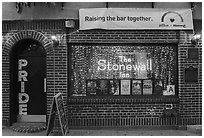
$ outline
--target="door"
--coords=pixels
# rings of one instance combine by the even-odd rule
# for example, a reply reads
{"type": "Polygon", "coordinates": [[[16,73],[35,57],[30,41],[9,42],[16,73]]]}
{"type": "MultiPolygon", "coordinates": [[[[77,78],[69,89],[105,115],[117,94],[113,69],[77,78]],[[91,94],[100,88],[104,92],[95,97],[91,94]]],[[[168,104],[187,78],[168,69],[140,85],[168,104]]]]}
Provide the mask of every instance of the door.
{"type": "Polygon", "coordinates": [[[45,122],[46,118],[46,73],[45,75],[46,67],[46,63],[45,58],[41,57],[26,57],[20,56],[18,59],[18,80],[20,93],[19,91],[19,110],[18,121],[21,122],[45,122]]]}
{"type": "Polygon", "coordinates": [[[18,43],[15,49],[16,50],[16,54],[14,60],[15,66],[13,67],[14,73],[14,84],[13,82],[14,87],[13,92],[15,96],[18,96],[18,98],[13,98],[18,100],[17,101],[11,101],[17,103],[13,109],[17,108],[17,112],[16,117],[17,122],[46,122],[46,67],[46,56],[45,51],[42,45],[38,42],[29,38],[18,43]]]}

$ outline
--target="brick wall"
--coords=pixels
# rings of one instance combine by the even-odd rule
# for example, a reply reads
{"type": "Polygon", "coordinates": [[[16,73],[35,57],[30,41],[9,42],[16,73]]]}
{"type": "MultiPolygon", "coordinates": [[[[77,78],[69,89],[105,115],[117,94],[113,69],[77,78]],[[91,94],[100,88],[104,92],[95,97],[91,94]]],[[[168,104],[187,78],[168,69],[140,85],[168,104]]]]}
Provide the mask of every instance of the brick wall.
{"type": "MultiPolygon", "coordinates": [[[[64,21],[60,20],[56,21],[57,20],[50,20],[48,21],[3,21],[2,26],[3,30],[2,31],[2,45],[3,43],[2,50],[3,50],[2,55],[2,106],[3,112],[2,110],[3,125],[9,125],[9,95],[10,91],[9,76],[9,53],[12,46],[18,41],[24,38],[32,38],[38,40],[42,44],[46,51],[46,57],[47,71],[46,69],[47,77],[47,115],[51,114],[50,113],[52,99],[55,94],[61,91],[65,100],[67,96],[67,51],[66,32],[64,24],[64,21]],[[60,43],[58,47],[53,47],[50,37],[54,34],[60,39],[60,43]]],[[[48,115],[47,118],[48,120],[48,115]]]]}
{"type": "Polygon", "coordinates": [[[178,120],[177,116],[171,117],[164,117],[163,112],[166,104],[173,104],[174,109],[178,111],[178,99],[174,98],[160,98],[156,97],[152,98],[148,97],[135,99],[135,98],[120,97],[114,98],[103,98],[99,97],[94,99],[90,98],[74,99],[68,99],[68,111],[69,125],[73,127],[96,126],[129,126],[152,125],[178,125],[178,120]]]}
{"type": "Polygon", "coordinates": [[[180,31],[180,39],[178,48],[179,76],[179,88],[180,108],[180,114],[182,118],[181,123],[184,125],[188,124],[189,125],[201,124],[202,120],[202,45],[200,40],[197,45],[192,45],[191,40],[191,39],[193,35],[192,31],[180,31]],[[192,66],[195,68],[198,68],[198,82],[194,83],[186,83],[184,77],[185,79],[185,68],[189,68],[187,67],[192,66]],[[198,48],[199,54],[199,59],[197,60],[192,60],[188,59],[188,55],[187,53],[189,48],[198,48]]]}
{"type": "Polygon", "coordinates": [[[178,43],[178,39],[179,35],[178,32],[174,31],[145,31],[141,30],[131,31],[109,31],[97,30],[94,30],[90,31],[76,31],[70,34],[69,37],[69,42],[72,43],[178,43]]]}

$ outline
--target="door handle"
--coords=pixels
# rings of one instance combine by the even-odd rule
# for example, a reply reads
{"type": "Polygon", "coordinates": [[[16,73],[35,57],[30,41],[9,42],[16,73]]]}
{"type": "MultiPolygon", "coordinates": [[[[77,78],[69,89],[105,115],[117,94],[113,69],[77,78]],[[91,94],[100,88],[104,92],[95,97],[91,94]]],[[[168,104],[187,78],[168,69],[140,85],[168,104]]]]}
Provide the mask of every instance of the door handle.
{"type": "Polygon", "coordinates": [[[44,78],[44,92],[48,91],[47,90],[46,85],[46,78],[44,78]]]}

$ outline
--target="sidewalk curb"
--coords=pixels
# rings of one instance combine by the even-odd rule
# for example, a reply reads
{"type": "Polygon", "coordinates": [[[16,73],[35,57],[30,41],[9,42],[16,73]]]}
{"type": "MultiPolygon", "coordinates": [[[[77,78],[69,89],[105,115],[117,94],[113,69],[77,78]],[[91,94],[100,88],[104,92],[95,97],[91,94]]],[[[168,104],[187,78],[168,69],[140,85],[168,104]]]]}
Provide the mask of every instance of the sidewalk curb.
{"type": "Polygon", "coordinates": [[[202,125],[189,125],[191,126],[187,126],[187,131],[191,133],[197,134],[201,136],[202,136],[202,125]]]}
{"type": "Polygon", "coordinates": [[[187,130],[192,131],[202,131],[202,125],[189,125],[188,127],[187,125],[187,130]]]}

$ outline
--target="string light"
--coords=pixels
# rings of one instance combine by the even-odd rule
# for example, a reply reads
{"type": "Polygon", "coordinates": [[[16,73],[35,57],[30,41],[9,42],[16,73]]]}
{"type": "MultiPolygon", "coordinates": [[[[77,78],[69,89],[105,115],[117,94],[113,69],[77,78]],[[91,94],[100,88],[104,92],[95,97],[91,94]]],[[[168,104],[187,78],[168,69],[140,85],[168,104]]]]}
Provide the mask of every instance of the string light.
{"type": "MultiPolygon", "coordinates": [[[[109,70],[107,69],[102,71],[98,70],[98,61],[101,59],[105,60],[111,64],[122,64],[118,57],[120,56],[124,56],[131,59],[131,63],[132,64],[142,64],[146,65],[148,61],[149,67],[145,71],[139,70],[124,70],[123,73],[129,75],[128,79],[152,79],[152,75],[154,72],[155,79],[161,79],[164,83],[164,87],[171,84],[175,84],[175,75],[174,71],[176,70],[175,62],[176,58],[175,53],[176,53],[175,48],[171,47],[151,46],[105,46],[107,45],[101,46],[88,46],[79,45],[75,46],[72,46],[72,64],[71,66],[73,71],[73,75],[71,76],[72,84],[74,88],[73,95],[78,96],[86,96],[86,80],[91,79],[124,79],[120,75],[120,70],[109,70]],[[149,69],[152,68],[152,70],[149,69]]],[[[122,63],[126,66],[130,63],[122,63]]]]}

